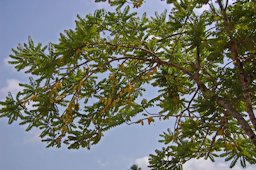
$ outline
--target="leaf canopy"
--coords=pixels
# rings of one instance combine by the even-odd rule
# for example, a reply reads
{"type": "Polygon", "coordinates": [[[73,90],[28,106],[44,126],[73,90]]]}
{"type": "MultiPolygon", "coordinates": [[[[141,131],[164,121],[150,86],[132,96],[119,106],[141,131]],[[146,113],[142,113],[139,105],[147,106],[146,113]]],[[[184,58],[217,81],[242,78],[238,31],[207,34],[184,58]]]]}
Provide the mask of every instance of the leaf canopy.
{"type": "MultiPolygon", "coordinates": [[[[67,30],[61,34],[58,43],[45,46],[35,43],[30,37],[27,43],[18,46],[10,56],[13,60],[9,62],[19,71],[22,70],[31,75],[29,83],[19,85],[24,88],[14,97],[10,94],[1,103],[0,117],[7,117],[10,124],[18,120],[21,125],[27,125],[27,130],[38,127],[41,131],[40,137],[51,147],[59,147],[63,144],[67,145],[69,149],[88,148],[98,143],[106,131],[123,123],[132,124],[150,124],[157,120],[173,119],[176,124],[161,135],[161,140],[166,146],[150,156],[150,168],[155,169],[182,169],[182,164],[193,158],[210,158],[213,162],[216,157],[224,157],[226,161],[231,161],[230,167],[234,166],[238,160],[244,168],[247,162],[253,165],[256,161],[256,120],[254,115],[256,103],[256,6],[254,1],[247,0],[227,1],[190,0],[166,1],[174,6],[170,13],[157,14],[153,17],[149,17],[145,14],[139,17],[137,13],[131,12],[129,6],[124,6],[125,0],[111,2],[115,5],[119,5],[114,12],[99,10],[85,18],[78,16],[75,30],[67,30]],[[153,88],[158,90],[157,96],[144,97],[151,92],[153,88]],[[157,108],[161,111],[155,113],[149,112],[150,108],[157,108]],[[137,115],[141,116],[139,120],[135,120],[137,115]]],[[[133,7],[139,7],[145,2],[142,0],[133,0],[133,7]]]]}

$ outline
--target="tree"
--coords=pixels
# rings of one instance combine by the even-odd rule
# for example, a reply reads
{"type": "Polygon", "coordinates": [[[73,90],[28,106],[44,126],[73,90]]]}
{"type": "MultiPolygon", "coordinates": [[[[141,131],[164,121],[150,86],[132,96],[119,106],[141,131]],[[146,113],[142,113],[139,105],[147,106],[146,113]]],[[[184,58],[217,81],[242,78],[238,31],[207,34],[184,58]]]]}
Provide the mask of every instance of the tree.
{"type": "Polygon", "coordinates": [[[135,164],[131,166],[130,169],[131,170],[141,170],[141,168],[139,167],[135,164]]]}
{"type": "MultiPolygon", "coordinates": [[[[150,156],[150,168],[155,169],[181,169],[184,163],[193,158],[202,158],[214,160],[215,157],[223,157],[227,161],[231,161],[230,167],[234,166],[239,159],[242,166],[246,168],[246,163],[252,164],[256,163],[256,120],[255,116],[256,92],[256,3],[250,0],[224,1],[192,0],[166,1],[173,6],[170,13],[165,12],[149,19],[145,14],[140,17],[135,13],[130,11],[130,7],[125,5],[125,0],[112,1],[113,5],[118,5],[115,12],[107,12],[103,10],[98,10],[92,15],[88,15],[84,18],[78,16],[75,29],[66,31],[60,35],[59,43],[46,46],[34,43],[31,38],[26,44],[14,48],[10,63],[19,71],[23,70],[32,76],[28,84],[19,84],[24,88],[14,97],[10,93],[1,104],[0,116],[9,118],[9,124],[19,120],[21,125],[27,124],[27,131],[34,127],[40,129],[42,141],[47,142],[49,147],[60,147],[62,143],[67,145],[69,149],[88,148],[98,143],[106,131],[123,123],[136,124],[152,123],[157,120],[174,119],[176,124],[161,135],[165,147],[150,156]],[[150,92],[151,88],[155,88],[159,91],[157,97],[145,98],[145,93],[150,92]],[[153,114],[147,110],[153,107],[158,108],[159,112],[153,114]]],[[[132,0],[133,7],[139,7],[143,4],[144,0],[132,0]]]]}

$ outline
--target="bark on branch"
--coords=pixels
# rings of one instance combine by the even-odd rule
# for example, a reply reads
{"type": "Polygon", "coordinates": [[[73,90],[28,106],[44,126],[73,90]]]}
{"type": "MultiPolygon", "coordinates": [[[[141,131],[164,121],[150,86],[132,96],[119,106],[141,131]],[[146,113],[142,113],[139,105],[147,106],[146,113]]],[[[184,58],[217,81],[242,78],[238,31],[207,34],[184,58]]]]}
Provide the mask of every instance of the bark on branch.
{"type": "Polygon", "coordinates": [[[256,130],[256,118],[253,110],[251,97],[249,89],[248,75],[245,72],[243,63],[240,59],[238,52],[238,48],[237,43],[234,37],[233,36],[233,32],[232,34],[233,27],[227,14],[226,9],[228,8],[224,8],[221,0],[219,0],[217,1],[224,19],[224,25],[225,31],[229,37],[230,39],[230,44],[229,51],[230,49],[232,59],[235,66],[238,72],[238,74],[240,82],[242,89],[244,100],[246,104],[246,110],[250,118],[251,123],[253,124],[254,130],[256,130]]]}

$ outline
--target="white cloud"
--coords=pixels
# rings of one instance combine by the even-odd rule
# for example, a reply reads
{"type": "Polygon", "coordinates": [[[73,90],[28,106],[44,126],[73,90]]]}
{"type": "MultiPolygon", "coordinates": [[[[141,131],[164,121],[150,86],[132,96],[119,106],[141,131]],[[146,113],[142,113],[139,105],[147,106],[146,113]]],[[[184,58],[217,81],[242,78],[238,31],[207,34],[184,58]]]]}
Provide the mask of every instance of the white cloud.
{"type": "MultiPolygon", "coordinates": [[[[6,80],[6,85],[4,87],[0,88],[0,99],[4,99],[8,94],[8,92],[10,92],[14,95],[15,95],[24,88],[20,86],[19,85],[20,81],[15,79],[10,79],[6,80]]],[[[24,139],[23,143],[37,143],[41,140],[39,136],[40,135],[40,131],[30,131],[24,139]]],[[[28,110],[29,109],[33,109],[35,107],[31,106],[35,103],[33,102],[29,102],[31,103],[27,105],[28,110]]],[[[23,128],[26,129],[27,125],[24,125],[23,128]]]]}
{"type": "Polygon", "coordinates": [[[19,81],[15,79],[10,79],[6,80],[6,86],[5,86],[1,88],[0,89],[0,98],[1,98],[5,97],[8,93],[9,92],[13,93],[11,94],[15,94],[18,93],[21,89],[22,91],[22,87],[19,86],[20,81],[19,81]]]}
{"type": "Polygon", "coordinates": [[[135,160],[135,164],[139,166],[137,167],[139,167],[143,170],[150,170],[148,167],[149,163],[148,158],[150,157],[144,156],[146,157],[142,157],[135,160]]]}
{"type": "MultiPolygon", "coordinates": [[[[185,162],[184,169],[189,170],[201,170],[205,169],[210,170],[220,169],[223,170],[228,168],[227,164],[225,168],[225,164],[224,166],[223,163],[214,163],[209,160],[199,159],[193,159],[191,160],[186,163],[185,162]]],[[[233,169],[236,170],[238,169],[233,169]]]]}
{"type": "MultiPolygon", "coordinates": [[[[4,99],[8,94],[8,92],[11,92],[13,95],[14,96],[20,91],[24,88],[20,86],[19,85],[20,81],[15,79],[9,79],[7,80],[6,81],[6,86],[5,86],[1,88],[0,89],[0,100],[4,99]]],[[[32,105],[36,104],[36,102],[30,101],[30,102],[26,104],[26,108],[29,110],[30,110],[37,108],[32,105]]]]}
{"type": "Polygon", "coordinates": [[[5,57],[7,58],[4,58],[4,64],[8,67],[10,67],[8,68],[12,71],[16,71],[15,72],[17,71],[14,66],[15,65],[10,64],[9,61],[13,61],[14,60],[9,57],[5,57]]]}
{"type": "MultiPolygon", "coordinates": [[[[215,169],[222,170],[230,170],[229,166],[230,162],[219,162],[221,161],[213,162],[209,161],[211,160],[199,159],[192,159],[186,163],[185,164],[183,167],[184,170],[217,170],[215,169]]],[[[147,167],[149,164],[148,158],[146,155],[145,157],[139,158],[135,160],[135,164],[139,166],[143,170],[149,170],[151,169],[147,167]]],[[[256,168],[256,166],[248,166],[248,168],[243,169],[237,165],[231,170],[255,170],[256,168]]]]}
{"type": "MultiPolygon", "coordinates": [[[[216,170],[216,169],[221,170],[230,170],[229,166],[230,162],[211,162],[210,160],[200,159],[193,159],[189,161],[183,166],[184,170],[216,170]]],[[[244,169],[242,168],[237,165],[231,170],[242,170],[244,169]]],[[[244,170],[253,170],[256,168],[254,167],[249,167],[245,169],[244,170]]],[[[240,162],[236,163],[239,164],[239,163],[240,162]]]]}

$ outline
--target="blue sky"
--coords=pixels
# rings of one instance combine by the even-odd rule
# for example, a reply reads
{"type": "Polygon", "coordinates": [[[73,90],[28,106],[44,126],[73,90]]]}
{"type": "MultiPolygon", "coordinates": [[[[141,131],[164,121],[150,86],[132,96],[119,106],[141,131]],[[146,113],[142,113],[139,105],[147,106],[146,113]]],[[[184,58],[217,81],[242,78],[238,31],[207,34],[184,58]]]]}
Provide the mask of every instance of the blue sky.
{"type": "MultiPolygon", "coordinates": [[[[72,169],[77,170],[127,170],[132,164],[137,163],[146,170],[147,158],[147,154],[154,153],[154,149],[162,147],[158,142],[159,136],[167,127],[172,126],[171,121],[159,122],[149,126],[143,126],[135,125],[131,126],[125,125],[116,128],[109,131],[98,145],[94,146],[90,151],[84,149],[76,150],[69,150],[65,148],[58,149],[54,148],[45,148],[46,145],[39,140],[37,130],[33,130],[29,132],[25,132],[25,128],[15,123],[12,125],[8,125],[6,119],[0,119],[0,170],[68,170],[72,169]]],[[[17,84],[20,82],[26,82],[28,78],[25,74],[16,71],[6,63],[9,54],[11,54],[11,48],[15,48],[20,43],[26,42],[29,35],[37,42],[41,42],[45,44],[58,41],[59,33],[63,32],[63,30],[73,28],[77,14],[81,16],[91,13],[98,8],[110,9],[109,5],[102,3],[96,3],[92,0],[4,0],[0,0],[0,96],[0,100],[4,98],[8,91],[16,92],[20,89],[17,84]]],[[[227,165],[222,162],[215,164],[202,160],[194,160],[185,165],[188,170],[205,169],[227,169],[227,165]]],[[[148,11],[151,16],[156,11],[162,11],[168,7],[165,2],[149,0],[138,12],[148,11]]],[[[241,169],[236,166],[236,170],[241,169]]]]}

